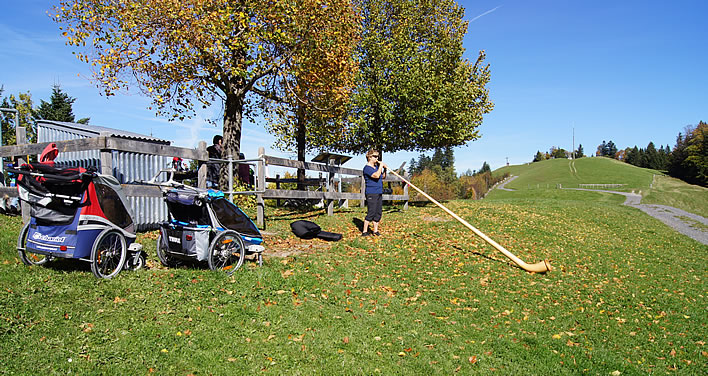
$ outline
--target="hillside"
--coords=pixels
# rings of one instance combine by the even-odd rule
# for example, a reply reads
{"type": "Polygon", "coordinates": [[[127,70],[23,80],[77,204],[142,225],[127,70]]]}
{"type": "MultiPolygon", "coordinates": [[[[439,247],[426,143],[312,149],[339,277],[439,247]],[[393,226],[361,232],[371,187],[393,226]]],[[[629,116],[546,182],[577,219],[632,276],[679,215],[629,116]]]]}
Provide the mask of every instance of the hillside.
{"type": "Polygon", "coordinates": [[[525,165],[503,167],[493,173],[502,174],[506,172],[519,177],[507,186],[508,188],[517,189],[526,189],[548,185],[553,188],[559,183],[565,188],[578,188],[580,184],[624,184],[623,188],[615,188],[615,190],[628,191],[646,190],[650,188],[654,174],[662,174],[654,170],[641,168],[608,158],[595,157],[593,158],[582,158],[575,160],[555,159],[532,163],[525,165]]]}
{"type": "MultiPolygon", "coordinates": [[[[601,157],[581,158],[573,161],[565,159],[555,159],[521,165],[507,166],[494,171],[494,176],[507,173],[519,177],[505,186],[521,192],[505,192],[495,191],[493,197],[519,197],[519,195],[533,194],[531,190],[544,189],[556,189],[559,185],[564,188],[579,188],[581,184],[624,184],[620,187],[596,187],[600,189],[639,193],[644,197],[641,203],[669,205],[699,215],[708,216],[708,189],[665,176],[662,172],[638,167],[615,160],[601,157]]],[[[618,196],[615,199],[622,203],[623,199],[618,196]]]]}

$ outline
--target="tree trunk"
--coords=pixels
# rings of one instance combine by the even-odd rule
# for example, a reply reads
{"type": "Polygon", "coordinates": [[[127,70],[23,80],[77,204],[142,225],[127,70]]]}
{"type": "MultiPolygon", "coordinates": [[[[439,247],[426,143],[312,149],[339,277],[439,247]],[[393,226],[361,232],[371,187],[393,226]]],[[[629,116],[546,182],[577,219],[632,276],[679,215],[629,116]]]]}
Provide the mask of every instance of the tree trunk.
{"type": "MultiPolygon", "coordinates": [[[[223,150],[222,159],[229,159],[229,155],[234,159],[238,159],[240,151],[240,142],[242,131],[242,118],[244,107],[244,94],[238,93],[229,93],[226,98],[223,129],[223,150]]],[[[228,175],[228,164],[223,164],[220,173],[219,185],[222,191],[229,188],[228,175]]]]}
{"type": "MultiPolygon", "coordinates": [[[[306,151],[306,137],[305,112],[302,104],[299,104],[297,110],[297,120],[296,118],[297,126],[296,136],[297,150],[297,160],[305,163],[306,151]]],[[[306,190],[305,181],[305,169],[297,169],[297,178],[298,182],[297,187],[298,190],[306,190]]]]}

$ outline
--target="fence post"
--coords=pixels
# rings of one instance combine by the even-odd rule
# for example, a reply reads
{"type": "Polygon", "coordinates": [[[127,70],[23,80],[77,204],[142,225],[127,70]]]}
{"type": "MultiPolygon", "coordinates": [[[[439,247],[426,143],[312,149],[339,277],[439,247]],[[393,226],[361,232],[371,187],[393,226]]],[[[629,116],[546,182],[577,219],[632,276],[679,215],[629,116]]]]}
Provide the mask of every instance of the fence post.
{"type": "MultiPolygon", "coordinates": [[[[206,189],[206,185],[207,173],[208,164],[204,163],[199,166],[198,173],[198,188],[206,189]]],[[[206,148],[207,148],[205,140],[198,143],[198,149],[205,154],[207,153],[206,148]]],[[[208,162],[208,156],[206,161],[208,162]]]]}
{"type": "MultiPolygon", "coordinates": [[[[265,165],[265,161],[263,160],[265,151],[263,147],[258,147],[258,154],[261,159],[258,163],[258,174],[257,178],[256,191],[260,192],[265,191],[266,186],[265,165]]],[[[257,224],[260,229],[265,229],[265,224],[264,201],[262,193],[256,193],[257,209],[257,224]]]]}
{"type": "MultiPolygon", "coordinates": [[[[328,184],[327,192],[331,194],[335,191],[334,186],[334,178],[335,174],[332,165],[334,160],[330,159],[327,161],[328,171],[329,169],[328,175],[328,179],[327,186],[328,184]]],[[[328,199],[327,212],[328,216],[333,216],[334,199],[328,199]]]]}
{"type": "MultiPolygon", "coordinates": [[[[109,149],[100,149],[100,173],[104,175],[113,175],[113,164],[112,151],[109,149]]],[[[99,136],[105,138],[110,137],[110,132],[101,132],[99,136]]],[[[103,145],[105,146],[105,142],[103,145]]]]}
{"type": "Polygon", "coordinates": [[[406,201],[405,199],[403,210],[408,210],[409,199],[408,194],[409,196],[409,188],[408,184],[404,183],[403,182],[404,187],[403,188],[403,193],[406,197],[406,201]]]}
{"type": "Polygon", "coordinates": [[[365,190],[366,186],[365,183],[365,179],[362,174],[360,188],[361,195],[360,202],[360,207],[363,208],[365,207],[365,190]]]}

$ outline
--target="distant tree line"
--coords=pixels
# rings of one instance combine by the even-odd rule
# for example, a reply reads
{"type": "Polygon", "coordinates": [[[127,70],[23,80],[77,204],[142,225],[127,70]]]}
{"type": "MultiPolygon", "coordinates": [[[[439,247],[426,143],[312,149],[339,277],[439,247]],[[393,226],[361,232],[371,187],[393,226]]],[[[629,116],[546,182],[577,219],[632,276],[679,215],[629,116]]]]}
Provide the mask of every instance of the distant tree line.
{"type": "MultiPolygon", "coordinates": [[[[708,186],[708,123],[701,121],[696,125],[690,125],[678,134],[675,145],[672,150],[668,144],[657,148],[652,141],[644,149],[636,146],[619,149],[612,140],[604,141],[597,147],[595,155],[616,159],[640,167],[663,171],[674,177],[695,185],[708,186]]],[[[551,147],[548,153],[539,151],[534,155],[533,162],[556,158],[569,158],[572,154],[559,147],[551,147]]],[[[572,155],[576,158],[584,157],[582,144],[572,155]]]]}
{"type": "Polygon", "coordinates": [[[698,125],[686,127],[685,132],[678,134],[676,145],[671,153],[668,164],[668,173],[672,176],[693,184],[704,186],[708,186],[708,123],[700,121],[698,125]]]}
{"type": "Polygon", "coordinates": [[[550,159],[563,158],[570,158],[572,157],[576,159],[584,157],[584,153],[582,144],[579,144],[577,149],[571,153],[562,148],[554,146],[550,148],[549,152],[544,152],[538,151],[534,156],[532,162],[537,162],[550,159]]]}
{"type": "Polygon", "coordinates": [[[708,123],[701,121],[696,125],[690,125],[678,134],[674,148],[670,149],[669,145],[656,147],[653,142],[649,142],[646,148],[640,148],[636,146],[617,151],[612,155],[605,155],[639,167],[648,168],[666,172],[671,176],[685,181],[689,183],[708,187],[708,123]]]}
{"type": "Polygon", "coordinates": [[[664,171],[668,169],[671,150],[668,146],[656,148],[653,142],[650,142],[646,148],[638,148],[636,145],[632,148],[627,148],[618,152],[618,159],[630,164],[640,167],[664,171]]]}
{"type": "MultiPolygon", "coordinates": [[[[479,199],[485,196],[491,187],[508,176],[508,173],[501,176],[493,176],[490,165],[485,161],[478,171],[468,170],[458,178],[454,166],[454,153],[452,147],[437,148],[431,157],[421,153],[418,159],[412,158],[407,172],[411,175],[411,182],[438,200],[446,200],[458,198],[465,199],[479,199]]],[[[424,198],[416,192],[410,192],[411,200],[424,200],[424,198]]]]}

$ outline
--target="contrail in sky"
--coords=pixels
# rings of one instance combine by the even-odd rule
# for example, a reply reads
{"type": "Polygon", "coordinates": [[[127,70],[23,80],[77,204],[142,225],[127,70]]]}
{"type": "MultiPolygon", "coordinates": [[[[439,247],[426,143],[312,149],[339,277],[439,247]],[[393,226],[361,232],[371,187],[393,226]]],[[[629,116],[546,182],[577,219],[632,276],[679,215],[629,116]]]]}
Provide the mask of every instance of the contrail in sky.
{"type": "Polygon", "coordinates": [[[475,17],[471,20],[469,21],[470,23],[475,21],[480,18],[491,13],[495,11],[502,6],[500,5],[479,15],[475,17]]]}

